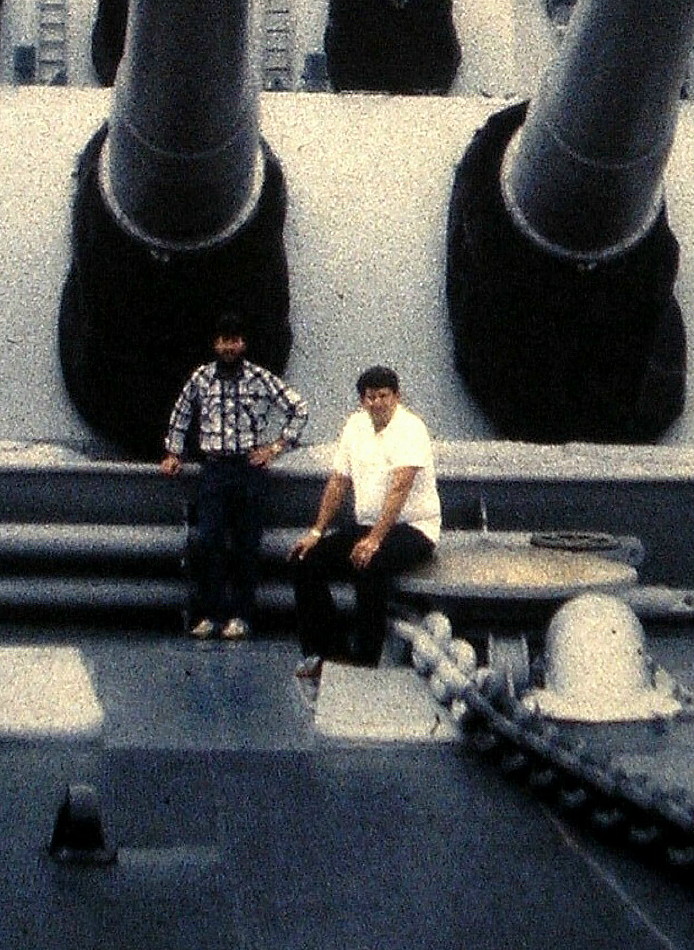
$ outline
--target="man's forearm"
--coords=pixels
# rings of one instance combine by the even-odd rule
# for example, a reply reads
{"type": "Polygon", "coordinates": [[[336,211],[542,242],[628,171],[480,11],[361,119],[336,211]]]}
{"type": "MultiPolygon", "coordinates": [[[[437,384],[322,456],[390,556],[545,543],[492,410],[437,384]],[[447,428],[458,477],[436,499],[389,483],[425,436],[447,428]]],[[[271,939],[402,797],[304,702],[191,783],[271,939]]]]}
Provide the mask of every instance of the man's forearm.
{"type": "Polygon", "coordinates": [[[172,416],[164,442],[164,448],[167,453],[173,455],[182,456],[184,451],[185,441],[191,419],[192,413],[188,412],[178,411],[172,416]]]}
{"type": "Polygon", "coordinates": [[[371,537],[380,543],[397,521],[410,493],[418,468],[408,468],[396,469],[393,474],[380,514],[370,532],[371,537]]]}
{"type": "Polygon", "coordinates": [[[329,478],[322,495],[317,516],[314,525],[316,530],[323,533],[332,522],[342,507],[349,481],[348,477],[333,472],[329,478]]]}

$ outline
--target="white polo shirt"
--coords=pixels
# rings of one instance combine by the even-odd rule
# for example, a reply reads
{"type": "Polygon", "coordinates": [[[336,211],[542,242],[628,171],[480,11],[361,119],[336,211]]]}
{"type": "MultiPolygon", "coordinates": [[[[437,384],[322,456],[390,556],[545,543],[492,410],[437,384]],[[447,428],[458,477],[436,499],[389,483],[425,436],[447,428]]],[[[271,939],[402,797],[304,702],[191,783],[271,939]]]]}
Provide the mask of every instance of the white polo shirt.
{"type": "Polygon", "coordinates": [[[375,431],[369,414],[363,409],[354,412],[348,419],[342,432],[334,458],[333,467],[335,471],[352,479],[355,499],[355,514],[358,524],[374,525],[380,515],[393,470],[404,467],[417,467],[417,471],[412,488],[398,519],[418,529],[435,543],[439,541],[441,524],[441,507],[437,490],[431,443],[426,426],[420,418],[398,403],[389,424],[379,432],[375,431]]]}

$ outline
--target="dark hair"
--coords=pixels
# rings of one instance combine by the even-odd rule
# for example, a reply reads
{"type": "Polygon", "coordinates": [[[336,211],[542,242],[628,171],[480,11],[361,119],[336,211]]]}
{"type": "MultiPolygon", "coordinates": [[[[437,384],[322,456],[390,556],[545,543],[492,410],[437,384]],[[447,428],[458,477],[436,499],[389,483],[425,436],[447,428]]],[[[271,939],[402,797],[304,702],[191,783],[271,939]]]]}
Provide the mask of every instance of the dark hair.
{"type": "Polygon", "coordinates": [[[217,320],[214,327],[214,339],[221,337],[227,339],[235,337],[247,338],[247,328],[244,319],[234,312],[229,311],[220,315],[217,320]]]}
{"type": "Polygon", "coordinates": [[[360,398],[364,397],[367,389],[376,389],[389,388],[394,394],[399,394],[399,380],[396,372],[389,368],[381,366],[374,366],[365,370],[359,377],[357,381],[356,386],[360,398]]]}

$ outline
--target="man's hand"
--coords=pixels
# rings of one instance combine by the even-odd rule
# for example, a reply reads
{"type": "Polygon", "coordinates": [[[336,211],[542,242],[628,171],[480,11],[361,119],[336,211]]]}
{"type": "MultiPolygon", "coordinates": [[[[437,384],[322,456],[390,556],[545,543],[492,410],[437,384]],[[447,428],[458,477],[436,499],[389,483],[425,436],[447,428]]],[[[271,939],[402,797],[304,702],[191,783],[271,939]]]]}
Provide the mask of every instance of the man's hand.
{"type": "Polygon", "coordinates": [[[296,542],[289,553],[288,560],[303,560],[308,553],[318,542],[323,535],[314,528],[296,542]]]}
{"type": "Polygon", "coordinates": [[[160,465],[160,469],[161,473],[168,477],[174,477],[180,473],[183,467],[183,463],[179,457],[168,453],[161,462],[160,465]]]}
{"type": "Polygon", "coordinates": [[[350,555],[350,560],[354,567],[358,569],[364,569],[368,567],[380,547],[381,541],[371,533],[358,541],[354,546],[350,555]]]}
{"type": "Polygon", "coordinates": [[[379,517],[367,535],[355,544],[350,555],[350,560],[353,566],[358,569],[364,569],[368,567],[391,528],[397,521],[399,515],[403,508],[411,490],[419,467],[406,466],[397,468],[392,471],[387,491],[379,517]]]}
{"type": "Polygon", "coordinates": [[[312,548],[316,545],[330,525],[340,508],[350,483],[349,477],[333,471],[324,487],[314,525],[293,547],[288,556],[289,560],[303,560],[312,548]]]}
{"type": "Polygon", "coordinates": [[[250,451],[248,455],[248,459],[251,466],[256,467],[265,467],[282,452],[282,445],[278,442],[274,442],[270,444],[258,446],[250,451]]]}

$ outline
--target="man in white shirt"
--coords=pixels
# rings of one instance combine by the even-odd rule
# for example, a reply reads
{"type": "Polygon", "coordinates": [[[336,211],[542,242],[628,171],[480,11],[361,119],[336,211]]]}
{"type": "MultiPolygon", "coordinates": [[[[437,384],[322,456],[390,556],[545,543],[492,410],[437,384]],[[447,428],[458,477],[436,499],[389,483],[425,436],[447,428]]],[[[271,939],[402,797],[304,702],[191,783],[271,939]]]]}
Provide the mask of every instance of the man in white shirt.
{"type": "Polygon", "coordinates": [[[395,371],[378,365],[363,372],[356,384],[362,408],[350,415],[341,435],[331,473],[323,493],[314,525],[295,545],[290,555],[296,564],[294,582],[299,636],[305,660],[297,668],[297,676],[319,676],[323,658],[344,653],[337,631],[336,611],[328,583],[342,577],[354,581],[357,601],[355,629],[351,645],[351,659],[363,665],[376,666],[379,660],[386,628],[385,606],[388,576],[431,558],[440,536],[441,512],[429,435],[423,421],[400,403],[399,381],[395,371]],[[354,493],[354,523],[325,534],[340,510],[350,487],[354,493]]]}

